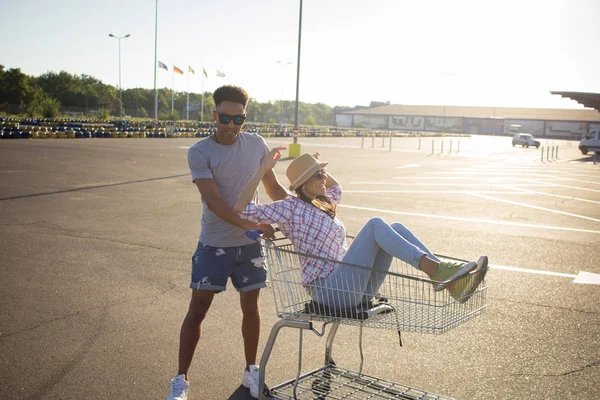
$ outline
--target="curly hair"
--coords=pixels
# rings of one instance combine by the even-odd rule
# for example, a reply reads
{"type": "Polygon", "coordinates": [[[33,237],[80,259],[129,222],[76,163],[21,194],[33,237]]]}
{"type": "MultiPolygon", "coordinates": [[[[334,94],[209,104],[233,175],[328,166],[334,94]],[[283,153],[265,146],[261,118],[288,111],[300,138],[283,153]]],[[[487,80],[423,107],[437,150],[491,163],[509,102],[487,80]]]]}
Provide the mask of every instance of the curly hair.
{"type": "Polygon", "coordinates": [[[225,85],[220,87],[214,92],[213,97],[216,107],[224,101],[228,101],[236,103],[242,104],[245,109],[247,105],[249,100],[248,93],[242,88],[238,86],[230,85],[225,85]]]}

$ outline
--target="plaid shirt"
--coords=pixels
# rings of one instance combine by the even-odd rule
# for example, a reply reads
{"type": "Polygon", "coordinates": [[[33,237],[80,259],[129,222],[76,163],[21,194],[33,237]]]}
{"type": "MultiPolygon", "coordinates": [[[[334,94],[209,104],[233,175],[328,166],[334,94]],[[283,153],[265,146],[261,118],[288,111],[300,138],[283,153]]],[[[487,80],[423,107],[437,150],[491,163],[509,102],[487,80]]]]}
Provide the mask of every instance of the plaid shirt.
{"type": "MultiPolygon", "coordinates": [[[[292,195],[288,195],[285,199],[271,203],[251,203],[239,214],[243,217],[256,223],[277,223],[280,229],[291,241],[298,252],[313,256],[317,256],[332,260],[341,261],[349,248],[346,242],[346,229],[342,221],[337,215],[333,219],[324,212],[292,195]]],[[[301,278],[305,285],[316,279],[328,276],[335,269],[335,263],[315,258],[299,256],[302,267],[301,278]]],[[[341,199],[342,190],[340,185],[335,185],[327,189],[326,194],[334,204],[338,204],[341,199]]]]}

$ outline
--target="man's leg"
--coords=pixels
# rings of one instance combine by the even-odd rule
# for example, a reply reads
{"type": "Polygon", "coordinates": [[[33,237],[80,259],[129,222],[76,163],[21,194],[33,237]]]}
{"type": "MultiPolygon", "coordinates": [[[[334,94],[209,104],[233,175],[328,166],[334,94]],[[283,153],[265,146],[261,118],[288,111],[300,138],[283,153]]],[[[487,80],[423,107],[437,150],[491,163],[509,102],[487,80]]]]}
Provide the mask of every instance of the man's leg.
{"type": "Polygon", "coordinates": [[[188,379],[188,373],[194,354],[197,345],[201,334],[201,325],[209,309],[214,297],[215,291],[194,290],[193,289],[188,311],[182,325],[180,333],[179,364],[178,375],[184,374],[187,381],[188,379]]]}
{"type": "Polygon", "coordinates": [[[260,322],[259,301],[260,289],[253,290],[240,292],[240,304],[243,315],[242,326],[242,333],[243,337],[246,362],[246,368],[256,364],[257,351],[260,334],[260,322]]]}

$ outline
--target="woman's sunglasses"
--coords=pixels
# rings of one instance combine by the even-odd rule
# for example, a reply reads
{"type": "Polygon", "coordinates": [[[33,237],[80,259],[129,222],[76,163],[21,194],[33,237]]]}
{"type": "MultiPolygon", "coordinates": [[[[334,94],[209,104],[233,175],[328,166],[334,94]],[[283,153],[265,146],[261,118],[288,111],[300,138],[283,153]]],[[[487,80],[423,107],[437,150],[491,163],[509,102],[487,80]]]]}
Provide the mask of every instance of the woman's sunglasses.
{"type": "Polygon", "coordinates": [[[322,169],[318,171],[311,177],[318,179],[323,179],[327,177],[327,173],[326,173],[325,169],[322,169]]]}
{"type": "Polygon", "coordinates": [[[228,124],[233,120],[234,124],[237,125],[241,125],[244,123],[246,116],[244,115],[232,115],[220,113],[216,111],[218,118],[219,122],[222,124],[228,124]]]}

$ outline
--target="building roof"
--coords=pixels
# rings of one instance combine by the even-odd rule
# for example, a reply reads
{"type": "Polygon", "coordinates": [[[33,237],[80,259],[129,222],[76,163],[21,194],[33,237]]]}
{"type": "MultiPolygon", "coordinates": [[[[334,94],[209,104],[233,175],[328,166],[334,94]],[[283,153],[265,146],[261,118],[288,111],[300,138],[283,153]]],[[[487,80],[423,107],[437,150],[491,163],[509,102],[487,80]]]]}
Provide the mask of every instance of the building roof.
{"type": "Polygon", "coordinates": [[[347,114],[379,116],[388,116],[392,115],[413,116],[457,117],[476,118],[526,119],[535,120],[580,121],[600,121],[600,112],[590,109],[552,109],[530,108],[490,107],[444,106],[404,105],[387,105],[373,108],[366,108],[350,111],[341,112],[340,114],[347,114]]]}
{"type": "Polygon", "coordinates": [[[593,108],[598,111],[600,111],[600,94],[595,93],[573,92],[551,91],[550,93],[554,95],[559,95],[564,98],[568,98],[572,100],[576,101],[586,107],[593,108]]]}

